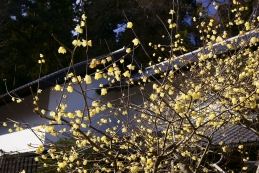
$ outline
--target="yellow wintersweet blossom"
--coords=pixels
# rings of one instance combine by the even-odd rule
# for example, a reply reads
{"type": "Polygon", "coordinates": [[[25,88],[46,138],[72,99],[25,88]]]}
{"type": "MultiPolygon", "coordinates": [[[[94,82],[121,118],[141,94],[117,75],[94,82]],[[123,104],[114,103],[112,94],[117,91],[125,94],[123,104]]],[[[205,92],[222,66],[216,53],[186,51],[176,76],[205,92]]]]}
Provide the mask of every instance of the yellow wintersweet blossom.
{"type": "Polygon", "coordinates": [[[112,104],[109,102],[108,101],[107,106],[108,108],[112,108],[112,104]]]}
{"type": "Polygon", "coordinates": [[[172,29],[170,28],[174,28],[178,25],[175,23],[171,24],[169,24],[169,28],[172,29]]]}
{"type": "Polygon", "coordinates": [[[222,37],[218,36],[216,39],[217,44],[218,43],[223,41],[222,37]]]}
{"type": "Polygon", "coordinates": [[[242,170],[247,170],[249,168],[247,167],[242,167],[242,170]]]}
{"type": "Polygon", "coordinates": [[[71,93],[72,91],[73,93],[73,87],[69,85],[67,88],[67,91],[71,93]]]}
{"type": "Polygon", "coordinates": [[[72,77],[72,82],[75,83],[81,83],[82,81],[82,80],[81,76],[76,76],[78,77],[72,77]]]}
{"type": "Polygon", "coordinates": [[[102,59],[101,62],[101,64],[105,65],[106,63],[106,59],[102,59]]]}
{"type": "Polygon", "coordinates": [[[151,94],[150,97],[151,100],[154,101],[157,99],[157,95],[155,94],[151,94]]]}
{"type": "Polygon", "coordinates": [[[113,75],[114,68],[113,67],[109,67],[108,70],[108,75],[113,75]]]}
{"type": "Polygon", "coordinates": [[[61,90],[61,86],[57,84],[54,89],[54,90],[59,91],[61,90]]]}
{"type": "Polygon", "coordinates": [[[140,43],[138,39],[136,38],[132,40],[132,41],[134,45],[135,46],[136,46],[140,43]]]}
{"type": "Polygon", "coordinates": [[[176,12],[174,10],[170,10],[169,14],[173,14],[172,15],[176,12]]]}
{"type": "Polygon", "coordinates": [[[88,46],[92,47],[92,41],[90,40],[86,41],[88,40],[82,39],[81,45],[84,47],[88,46]]]}
{"type": "Polygon", "coordinates": [[[3,126],[5,126],[6,128],[7,124],[6,121],[5,123],[4,121],[3,126]]]}
{"type": "Polygon", "coordinates": [[[87,84],[91,84],[92,82],[91,76],[87,75],[86,75],[84,79],[84,80],[86,83],[87,84]]]}
{"type": "Polygon", "coordinates": [[[96,72],[95,75],[95,79],[97,80],[101,78],[102,78],[102,74],[98,72],[96,72]]]}
{"type": "Polygon", "coordinates": [[[87,16],[86,18],[85,14],[82,14],[82,20],[86,20],[87,16]]]}
{"type": "Polygon", "coordinates": [[[75,46],[81,46],[81,44],[82,44],[80,40],[73,40],[72,44],[75,46]]]}
{"type": "Polygon", "coordinates": [[[86,128],[88,126],[84,123],[81,124],[82,128],[86,128]]]}
{"type": "Polygon", "coordinates": [[[86,47],[87,45],[87,41],[83,39],[82,38],[82,42],[81,43],[83,47],[86,47]]]}
{"type": "Polygon", "coordinates": [[[127,48],[126,51],[126,53],[130,53],[131,52],[131,48],[127,48]]]}
{"type": "Polygon", "coordinates": [[[9,131],[10,133],[14,131],[10,128],[8,131],[9,131]]]}
{"type": "Polygon", "coordinates": [[[77,110],[75,111],[77,116],[79,117],[83,117],[83,112],[81,110],[77,110]]]}
{"type": "Polygon", "coordinates": [[[176,37],[174,38],[179,38],[180,36],[180,34],[178,34],[174,36],[176,37]]]}
{"type": "Polygon", "coordinates": [[[60,46],[58,50],[58,54],[59,53],[65,54],[66,53],[66,49],[62,46],[60,46]]]}
{"type": "Polygon", "coordinates": [[[127,132],[127,128],[123,127],[125,128],[122,128],[122,132],[125,133],[127,132]]]}
{"type": "Polygon", "coordinates": [[[147,164],[149,165],[153,165],[153,161],[150,157],[148,160],[147,158],[147,164]]]}
{"type": "Polygon", "coordinates": [[[128,22],[127,24],[127,28],[132,28],[133,27],[133,23],[132,22],[128,22]]]}
{"type": "Polygon", "coordinates": [[[135,68],[135,66],[131,64],[127,65],[127,68],[131,70],[134,70],[135,68]]]}
{"type": "Polygon", "coordinates": [[[83,165],[87,165],[87,160],[84,160],[83,163],[83,165]]]}
{"type": "Polygon", "coordinates": [[[135,165],[136,166],[132,166],[130,169],[130,172],[135,173],[139,171],[140,170],[139,166],[135,165]]]}
{"type": "Polygon", "coordinates": [[[103,88],[102,90],[101,88],[101,95],[106,95],[107,93],[107,89],[103,88]]]}
{"type": "Polygon", "coordinates": [[[237,104],[237,99],[236,98],[232,98],[232,104],[237,104]]]}
{"type": "Polygon", "coordinates": [[[18,102],[16,103],[21,103],[22,101],[20,98],[16,100],[18,102]]]}
{"type": "Polygon", "coordinates": [[[38,101],[39,99],[37,95],[36,97],[35,95],[34,100],[38,101]]]}
{"type": "Polygon", "coordinates": [[[85,22],[83,21],[82,20],[80,24],[82,28],[84,25],[85,27],[85,22]]]}
{"type": "Polygon", "coordinates": [[[106,58],[109,63],[112,59],[112,57],[110,56],[106,58]]]}
{"type": "Polygon", "coordinates": [[[75,31],[79,33],[83,33],[83,29],[79,26],[76,26],[75,31]]]}
{"type": "Polygon", "coordinates": [[[59,162],[58,165],[59,168],[64,168],[67,164],[67,162],[63,161],[64,162],[59,162]]]}
{"type": "Polygon", "coordinates": [[[226,152],[227,150],[227,146],[223,146],[222,149],[223,152],[226,152]]]}
{"type": "Polygon", "coordinates": [[[256,37],[252,37],[250,40],[250,42],[251,44],[255,44],[257,42],[257,38],[256,37]]]}
{"type": "Polygon", "coordinates": [[[93,107],[98,107],[99,103],[97,100],[95,101],[93,101],[92,104],[93,107]]]}
{"type": "Polygon", "coordinates": [[[130,76],[130,74],[128,70],[122,74],[124,75],[124,76],[129,78],[130,76]]]}
{"type": "Polygon", "coordinates": [[[92,40],[88,40],[87,43],[88,46],[92,47],[92,40]]]}
{"type": "Polygon", "coordinates": [[[150,135],[153,131],[151,129],[147,129],[147,131],[150,135]]]}
{"type": "Polygon", "coordinates": [[[140,157],[140,162],[144,164],[146,163],[146,158],[144,157],[140,157]]]}
{"type": "Polygon", "coordinates": [[[41,112],[43,115],[47,112],[43,109],[42,108],[41,112]]]}
{"type": "Polygon", "coordinates": [[[210,113],[209,116],[209,120],[211,120],[215,118],[216,114],[214,113],[210,113]]]}
{"type": "Polygon", "coordinates": [[[79,127],[79,125],[77,124],[73,124],[73,128],[76,129],[80,128],[79,127]]]}

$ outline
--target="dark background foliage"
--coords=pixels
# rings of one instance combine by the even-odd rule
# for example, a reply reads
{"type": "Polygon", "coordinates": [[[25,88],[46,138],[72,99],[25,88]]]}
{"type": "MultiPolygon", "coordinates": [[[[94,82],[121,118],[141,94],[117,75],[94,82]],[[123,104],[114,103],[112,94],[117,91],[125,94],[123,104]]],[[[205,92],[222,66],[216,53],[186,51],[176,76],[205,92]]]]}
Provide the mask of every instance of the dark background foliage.
{"type": "MultiPolygon", "coordinates": [[[[83,1],[83,9],[73,0],[64,0],[60,1],[50,0],[0,0],[0,80],[0,94],[6,93],[6,89],[2,80],[6,79],[9,90],[13,89],[38,78],[39,76],[39,66],[38,61],[40,52],[46,61],[42,68],[41,76],[45,75],[68,66],[70,62],[70,56],[68,53],[64,55],[56,53],[60,45],[54,40],[53,35],[62,43],[72,49],[74,45],[70,44],[75,36],[72,32],[77,24],[83,10],[86,14],[87,18],[87,29],[88,37],[93,43],[93,47],[89,49],[88,56],[91,58],[102,55],[129,45],[135,36],[130,29],[125,30],[127,19],[134,24],[133,28],[147,52],[152,53],[153,49],[147,45],[150,41],[154,44],[168,44],[170,40],[162,23],[163,22],[168,29],[167,21],[170,16],[169,14],[170,9],[178,9],[173,17],[173,22],[179,25],[171,31],[174,33],[180,33],[185,41],[185,47],[190,51],[198,48],[202,43],[199,39],[198,33],[192,20],[192,16],[196,16],[202,11],[203,15],[199,20],[205,20],[211,18],[217,19],[219,21],[227,21],[233,18],[232,14],[225,15],[230,12],[226,10],[232,5],[229,1],[227,7],[225,1],[219,9],[219,14],[212,15],[208,15],[206,6],[193,0],[126,0],[105,0],[83,1]],[[122,32],[117,33],[113,31],[119,28],[122,32]],[[164,39],[161,35],[165,35],[164,39]]],[[[141,49],[136,49],[135,56],[140,60],[145,67],[150,61],[141,49]]],[[[80,47],[75,56],[75,62],[79,62],[86,59],[86,55],[84,49],[80,47]]],[[[247,13],[251,14],[253,7],[256,3],[252,0],[243,3],[249,4],[251,10],[247,13]]],[[[236,31],[238,28],[231,28],[236,31]]],[[[233,35],[237,34],[233,30],[233,35]]],[[[79,37],[84,38],[84,34],[79,37]]],[[[163,56],[168,56],[166,52],[163,56]]],[[[205,4],[213,3],[211,1],[205,4]]]]}

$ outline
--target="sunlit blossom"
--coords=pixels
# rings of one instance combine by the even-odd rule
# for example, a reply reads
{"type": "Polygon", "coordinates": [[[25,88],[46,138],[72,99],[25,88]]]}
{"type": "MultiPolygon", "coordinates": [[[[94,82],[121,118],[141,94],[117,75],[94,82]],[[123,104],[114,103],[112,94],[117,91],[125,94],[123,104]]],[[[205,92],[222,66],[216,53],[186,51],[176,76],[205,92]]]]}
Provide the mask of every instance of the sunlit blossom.
{"type": "Polygon", "coordinates": [[[57,84],[54,89],[54,90],[59,91],[61,90],[61,86],[57,84]]]}
{"type": "Polygon", "coordinates": [[[133,23],[132,22],[128,22],[127,24],[127,28],[132,28],[133,27],[133,23]]]}
{"type": "Polygon", "coordinates": [[[130,78],[129,77],[131,76],[129,71],[128,70],[122,74],[124,75],[123,76],[130,78]]]}
{"type": "Polygon", "coordinates": [[[85,14],[82,14],[82,20],[86,20],[86,18],[87,18],[85,14]]]}
{"type": "Polygon", "coordinates": [[[91,76],[87,75],[86,75],[84,79],[84,80],[86,83],[87,84],[91,84],[92,82],[91,76]]]}
{"type": "Polygon", "coordinates": [[[62,46],[60,46],[58,50],[58,54],[59,53],[65,54],[66,53],[66,49],[62,46]]]}
{"type": "Polygon", "coordinates": [[[73,93],[73,87],[69,85],[67,88],[67,91],[71,93],[72,91],[73,93]]]}
{"type": "Polygon", "coordinates": [[[101,90],[101,95],[106,95],[107,94],[107,90],[108,89],[104,88],[102,89],[101,90]]]}
{"type": "Polygon", "coordinates": [[[131,52],[131,48],[127,48],[126,51],[126,53],[130,53],[131,52]]]}
{"type": "Polygon", "coordinates": [[[135,46],[136,46],[140,43],[138,39],[136,38],[134,39],[132,40],[134,41],[132,41],[134,45],[135,46]]]}
{"type": "Polygon", "coordinates": [[[76,26],[75,31],[79,33],[83,33],[83,29],[79,26],[76,26]]]}

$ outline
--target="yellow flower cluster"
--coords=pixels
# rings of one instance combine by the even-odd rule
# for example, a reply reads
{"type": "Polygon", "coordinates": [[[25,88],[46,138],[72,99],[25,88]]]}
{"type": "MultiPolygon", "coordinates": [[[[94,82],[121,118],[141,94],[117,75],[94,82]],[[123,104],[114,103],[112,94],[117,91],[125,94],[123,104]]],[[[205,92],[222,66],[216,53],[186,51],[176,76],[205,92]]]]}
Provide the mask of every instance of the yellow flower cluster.
{"type": "MultiPolygon", "coordinates": [[[[167,25],[171,30],[167,34],[163,33],[158,37],[162,40],[159,44],[153,41],[148,44],[151,51],[147,58],[152,58],[146,70],[139,70],[138,78],[133,78],[133,72],[139,69],[132,63],[125,65],[127,56],[133,55],[135,50],[146,46],[140,41],[138,35],[133,36],[132,47],[127,47],[123,55],[117,59],[110,55],[104,58],[91,59],[87,66],[91,68],[85,76],[78,76],[74,73],[67,73],[64,84],[56,84],[53,88],[61,96],[52,110],[38,106],[40,89],[34,99],[34,112],[49,120],[49,124],[40,126],[36,131],[44,131],[54,136],[69,135],[73,138],[69,145],[60,147],[59,143],[48,145],[48,152],[35,159],[43,161],[50,159],[56,160],[54,165],[45,162],[44,166],[54,166],[59,171],[73,170],[77,172],[86,172],[86,168],[90,167],[95,172],[113,172],[116,165],[117,172],[154,172],[156,166],[157,172],[169,168],[173,158],[183,158],[187,167],[192,171],[197,171],[209,152],[213,152],[208,141],[214,132],[230,124],[246,122],[258,122],[251,114],[257,112],[259,95],[258,69],[259,63],[259,50],[253,49],[258,43],[257,35],[243,37],[247,31],[255,32],[256,24],[259,17],[254,16],[250,21],[243,20],[242,15],[247,8],[241,6],[239,2],[234,1],[235,9],[232,10],[234,18],[224,28],[217,18],[209,18],[202,11],[198,11],[199,15],[191,17],[204,45],[197,52],[193,52],[194,58],[178,55],[188,50],[184,47],[185,34],[175,32],[177,25],[175,21],[176,9],[170,11],[171,18],[167,20],[167,25]],[[243,29],[236,38],[225,41],[230,35],[229,28],[235,26],[243,29]],[[68,105],[74,95],[82,96],[78,105],[74,108],[68,105]],[[116,89],[120,92],[109,93],[107,97],[108,91],[116,89]],[[227,52],[220,52],[219,48],[225,48],[227,52]],[[94,92],[95,90],[100,91],[100,95],[94,92]],[[124,87],[116,86],[123,83],[124,87]],[[167,38],[170,42],[166,43],[167,38]]],[[[79,34],[77,39],[73,40],[74,50],[70,50],[63,45],[59,47],[58,52],[64,54],[69,50],[73,55],[78,46],[85,47],[86,51],[92,46],[92,41],[81,37],[86,25],[86,17],[83,13],[79,24],[75,27],[75,31],[79,34]]],[[[17,122],[12,128],[4,121],[3,126],[8,128],[10,132],[22,129],[17,122]]],[[[233,149],[221,142],[222,152],[229,152],[233,149]]],[[[45,150],[42,144],[36,150],[36,154],[40,154],[45,150]]],[[[128,20],[126,27],[134,31],[133,23],[128,20]]],[[[244,153],[244,145],[240,145],[234,149],[244,153]]],[[[176,164],[171,168],[178,172],[182,167],[176,164]]],[[[19,103],[23,100],[13,96],[12,100],[19,103]]],[[[39,64],[46,62],[41,53],[39,64]]],[[[207,166],[202,164],[204,172],[208,172],[207,166]]],[[[215,8],[219,8],[218,4],[214,3],[215,8]]],[[[243,160],[249,160],[246,155],[243,160]]]]}

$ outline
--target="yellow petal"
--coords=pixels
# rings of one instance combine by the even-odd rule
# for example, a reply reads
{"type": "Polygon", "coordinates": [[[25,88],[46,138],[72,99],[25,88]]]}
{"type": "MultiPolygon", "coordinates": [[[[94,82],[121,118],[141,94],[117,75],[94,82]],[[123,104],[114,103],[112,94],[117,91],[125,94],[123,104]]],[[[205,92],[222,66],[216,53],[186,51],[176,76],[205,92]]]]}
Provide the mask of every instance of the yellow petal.
{"type": "Polygon", "coordinates": [[[133,27],[133,23],[132,22],[128,22],[127,24],[127,28],[132,28],[133,27]]]}
{"type": "Polygon", "coordinates": [[[66,53],[66,49],[62,46],[60,46],[58,50],[58,54],[59,53],[65,54],[66,53]]]}

